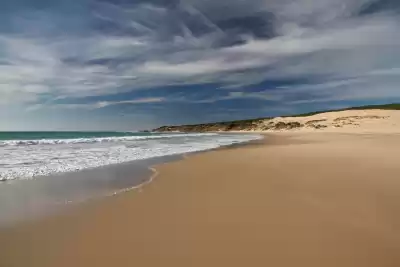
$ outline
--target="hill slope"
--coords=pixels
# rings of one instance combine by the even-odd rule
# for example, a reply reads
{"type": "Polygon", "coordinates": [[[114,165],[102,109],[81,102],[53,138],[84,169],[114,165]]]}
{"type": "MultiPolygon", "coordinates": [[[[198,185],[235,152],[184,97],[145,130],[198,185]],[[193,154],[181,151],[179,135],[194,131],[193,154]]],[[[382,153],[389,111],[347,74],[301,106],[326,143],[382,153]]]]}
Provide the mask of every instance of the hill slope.
{"type": "Polygon", "coordinates": [[[158,132],[218,132],[241,131],[275,131],[300,129],[317,130],[328,128],[353,128],[365,124],[369,124],[373,121],[384,120],[388,123],[400,122],[400,117],[396,118],[400,112],[400,104],[389,104],[387,105],[374,105],[348,108],[348,109],[315,112],[290,116],[271,118],[259,118],[255,119],[234,121],[200,124],[173,126],[163,126],[152,131],[158,132]],[[388,122],[388,118],[392,118],[393,121],[388,122]]]}

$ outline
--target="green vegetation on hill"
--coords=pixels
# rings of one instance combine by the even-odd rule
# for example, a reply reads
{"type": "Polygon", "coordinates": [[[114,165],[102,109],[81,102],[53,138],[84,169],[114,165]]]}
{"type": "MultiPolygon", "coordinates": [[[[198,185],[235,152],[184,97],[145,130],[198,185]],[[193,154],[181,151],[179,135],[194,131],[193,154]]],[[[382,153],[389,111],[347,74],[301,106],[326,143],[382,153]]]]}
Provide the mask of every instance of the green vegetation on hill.
{"type": "Polygon", "coordinates": [[[375,109],[392,110],[400,110],[400,103],[392,103],[394,104],[378,105],[370,105],[366,106],[356,107],[349,108],[349,110],[353,110],[368,109],[375,109]]]}
{"type": "Polygon", "coordinates": [[[352,110],[361,110],[372,109],[391,110],[400,110],[400,103],[392,103],[394,104],[375,105],[370,105],[354,107],[347,108],[334,110],[329,110],[312,112],[300,114],[285,116],[283,117],[303,117],[310,116],[322,113],[339,111],[352,110]]]}

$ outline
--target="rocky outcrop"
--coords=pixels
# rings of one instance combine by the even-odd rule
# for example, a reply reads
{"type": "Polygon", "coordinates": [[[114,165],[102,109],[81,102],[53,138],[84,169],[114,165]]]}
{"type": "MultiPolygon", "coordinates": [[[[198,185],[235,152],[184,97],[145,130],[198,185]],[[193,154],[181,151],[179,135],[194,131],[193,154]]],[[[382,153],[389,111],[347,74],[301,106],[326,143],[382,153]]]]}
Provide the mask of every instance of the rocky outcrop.
{"type": "Polygon", "coordinates": [[[326,119],[320,119],[318,120],[312,120],[305,123],[305,126],[310,128],[319,129],[327,128],[327,126],[323,124],[320,124],[327,121],[326,119]]]}
{"type": "Polygon", "coordinates": [[[281,122],[283,121],[276,122],[270,121],[267,125],[262,128],[262,130],[266,131],[269,130],[289,130],[303,127],[304,125],[298,122],[281,122]]]}
{"type": "Polygon", "coordinates": [[[363,121],[368,120],[386,119],[388,117],[382,116],[371,115],[367,115],[365,116],[351,116],[339,117],[333,120],[333,126],[337,128],[340,128],[348,125],[359,126],[363,121]]]}

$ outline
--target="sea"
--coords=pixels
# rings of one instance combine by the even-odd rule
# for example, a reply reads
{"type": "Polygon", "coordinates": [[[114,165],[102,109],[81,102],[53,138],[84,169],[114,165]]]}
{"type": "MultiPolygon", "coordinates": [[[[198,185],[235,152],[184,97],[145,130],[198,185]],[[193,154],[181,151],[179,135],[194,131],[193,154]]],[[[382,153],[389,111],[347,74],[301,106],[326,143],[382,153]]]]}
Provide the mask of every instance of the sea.
{"type": "Polygon", "coordinates": [[[209,150],[231,145],[243,143],[262,138],[256,134],[200,133],[163,133],[141,132],[67,132],[0,132],[0,222],[30,217],[54,209],[59,209],[59,204],[77,202],[95,197],[122,192],[146,182],[151,175],[148,168],[152,165],[174,159],[184,154],[209,150]]]}

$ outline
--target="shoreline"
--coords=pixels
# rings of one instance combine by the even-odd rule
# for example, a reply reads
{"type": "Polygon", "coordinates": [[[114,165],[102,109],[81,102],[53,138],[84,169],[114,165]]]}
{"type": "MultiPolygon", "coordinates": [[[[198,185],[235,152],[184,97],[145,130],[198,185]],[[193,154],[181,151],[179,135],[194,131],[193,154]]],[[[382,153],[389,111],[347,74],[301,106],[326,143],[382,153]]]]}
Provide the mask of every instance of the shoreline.
{"type": "MultiPolygon", "coordinates": [[[[62,204],[62,210],[59,212],[51,212],[41,216],[27,218],[22,220],[11,221],[10,223],[0,224],[0,233],[7,230],[32,225],[66,216],[71,213],[90,207],[96,206],[115,198],[121,197],[126,194],[142,193],[145,188],[155,182],[160,173],[158,169],[165,165],[166,165],[176,162],[183,162],[193,157],[200,155],[217,152],[233,150],[255,146],[265,145],[267,142],[272,145],[276,142],[276,138],[279,140],[288,140],[287,136],[282,136],[278,133],[264,133],[240,132],[231,134],[255,135],[256,134],[261,136],[262,138],[243,142],[226,145],[215,148],[200,151],[188,152],[181,154],[157,157],[148,159],[98,167],[93,169],[81,170],[77,172],[61,174],[57,176],[68,176],[72,174],[78,176],[86,172],[91,172],[95,171],[100,172],[112,168],[118,169],[124,166],[131,166],[131,165],[143,162],[155,162],[143,165],[144,169],[150,172],[147,175],[143,173],[135,176],[137,180],[141,180],[141,182],[134,186],[125,188],[105,194],[88,198],[82,201],[68,201],[62,204]],[[268,140],[269,137],[273,140],[268,140]]],[[[54,175],[40,177],[43,178],[52,178],[54,175]]],[[[12,180],[7,182],[13,183],[18,181],[12,180]]],[[[33,180],[27,180],[31,182],[33,180]]]]}
{"type": "Polygon", "coordinates": [[[140,190],[136,190],[76,207],[64,214],[29,224],[24,224],[0,230],[0,266],[124,266],[129,266],[133,263],[145,266],[247,266],[260,266],[271,265],[280,267],[299,266],[315,267],[326,266],[364,267],[371,266],[394,267],[399,265],[400,236],[397,226],[400,221],[400,192],[397,174],[400,169],[396,160],[396,148],[400,143],[400,136],[375,134],[368,136],[353,134],[273,134],[258,144],[239,146],[233,149],[225,148],[195,154],[180,160],[153,166],[157,172],[155,179],[140,190]]]}
{"type": "MultiPolygon", "coordinates": [[[[170,162],[182,160],[189,155],[193,155],[221,149],[226,149],[230,147],[246,145],[256,140],[255,140],[228,145],[224,145],[216,148],[173,155],[169,155],[151,158],[81,170],[74,172],[58,173],[26,180],[10,180],[0,184],[0,224],[0,228],[17,223],[22,225],[26,222],[41,220],[58,214],[70,209],[77,205],[81,205],[88,202],[95,202],[104,198],[121,194],[134,190],[138,190],[152,182],[157,175],[157,171],[153,166],[170,162]],[[52,196],[52,191],[56,191],[64,196],[52,196]],[[34,202],[39,202],[39,204],[31,204],[34,202]]],[[[237,135],[247,135],[245,134],[234,134],[237,135]]]]}

